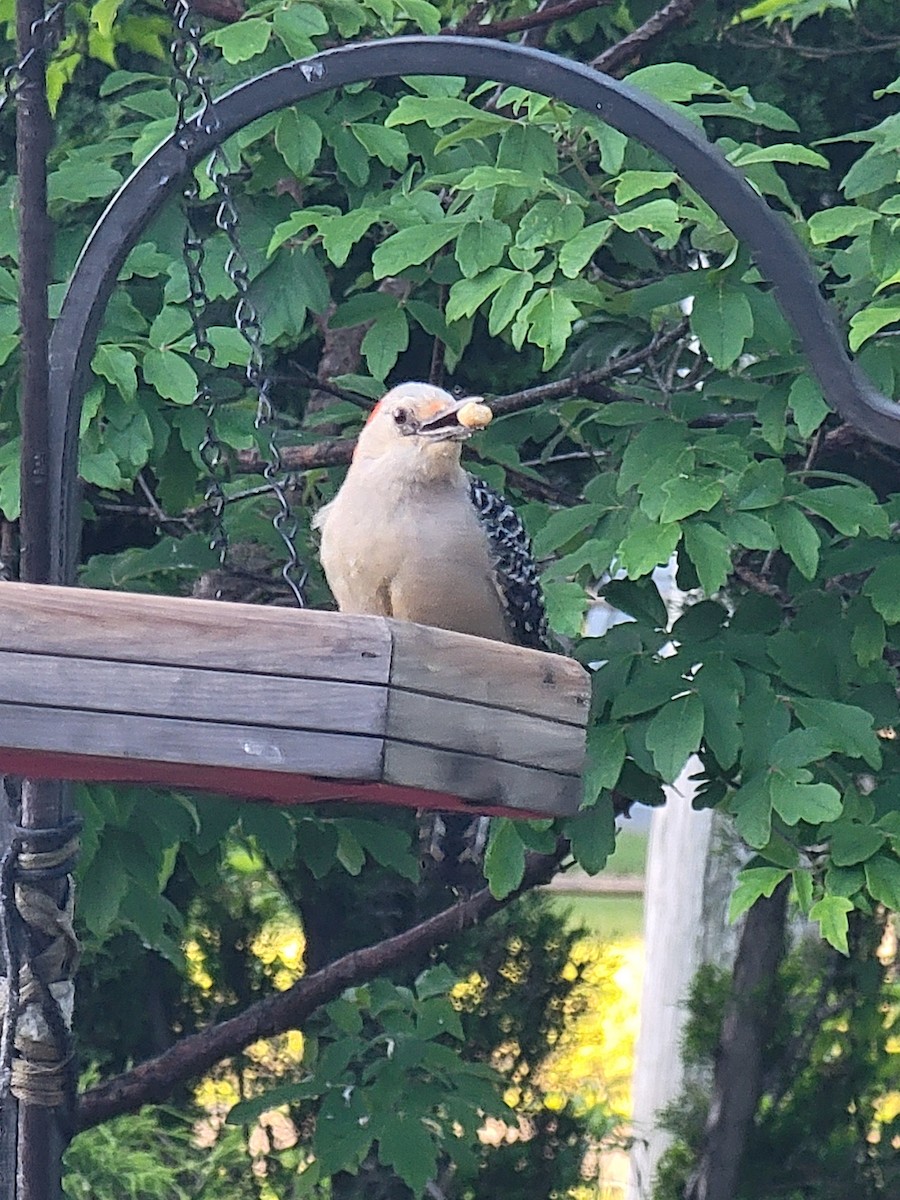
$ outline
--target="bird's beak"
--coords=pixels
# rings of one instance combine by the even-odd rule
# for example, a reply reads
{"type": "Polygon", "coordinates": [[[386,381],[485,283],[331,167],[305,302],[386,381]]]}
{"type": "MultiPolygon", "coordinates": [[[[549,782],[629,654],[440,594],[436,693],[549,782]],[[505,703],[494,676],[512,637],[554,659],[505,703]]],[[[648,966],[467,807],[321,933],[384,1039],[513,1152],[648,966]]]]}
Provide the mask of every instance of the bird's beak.
{"type": "Polygon", "coordinates": [[[420,436],[435,442],[452,440],[459,441],[467,439],[490,422],[492,414],[481,397],[464,397],[439,407],[419,419],[415,432],[420,436]]]}

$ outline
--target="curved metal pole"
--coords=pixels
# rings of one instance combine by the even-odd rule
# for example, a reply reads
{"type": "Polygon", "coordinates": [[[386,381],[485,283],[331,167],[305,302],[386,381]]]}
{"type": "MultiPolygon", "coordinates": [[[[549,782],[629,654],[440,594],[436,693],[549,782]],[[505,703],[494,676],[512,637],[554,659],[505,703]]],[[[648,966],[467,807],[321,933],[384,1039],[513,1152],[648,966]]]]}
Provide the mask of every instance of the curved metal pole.
{"type": "Polygon", "coordinates": [[[121,187],[92,231],[75,268],[50,343],[51,473],[55,546],[60,550],[52,568],[53,582],[71,583],[77,560],[76,480],[78,431],[85,380],[103,312],[125,258],[151,219],[179,186],[185,174],[222,141],[257,118],[342,85],[401,75],[467,75],[517,86],[555,97],[595,116],[660,153],[711,206],[751,252],[763,276],[774,285],[778,302],[797,334],[829,404],[855,426],[874,439],[900,447],[900,407],[879,392],[849,356],[834,314],[819,292],[810,260],[784,219],[771,209],[698,129],[673,110],[630,85],[544,51],[480,38],[422,36],[345,46],[270,71],[233,89],[215,102],[203,127],[197,118],[158,147],[121,187]]]}

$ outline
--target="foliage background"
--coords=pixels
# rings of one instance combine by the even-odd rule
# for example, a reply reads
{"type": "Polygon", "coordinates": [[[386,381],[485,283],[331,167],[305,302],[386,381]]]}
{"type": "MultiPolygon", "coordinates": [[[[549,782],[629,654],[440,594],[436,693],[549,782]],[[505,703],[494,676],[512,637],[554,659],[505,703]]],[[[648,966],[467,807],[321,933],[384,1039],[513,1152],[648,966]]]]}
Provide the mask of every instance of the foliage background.
{"type": "MultiPolygon", "coordinates": [[[[612,792],[654,803],[695,751],[704,769],[699,802],[731,812],[754,857],[734,896],[735,915],[790,876],[797,903],[846,952],[850,914],[900,906],[900,815],[896,719],[900,569],[895,453],[864,441],[828,411],[765,284],[713,211],[649,151],[549,98],[472,81],[419,78],[348,89],[254,123],[226,146],[278,413],[275,428],[257,428],[257,402],[242,380],[249,348],[232,326],[236,289],[225,268],[228,241],[216,228],[217,181],[198,168],[195,224],[206,233],[211,364],[195,356],[180,212],[166,209],[130,255],[103,327],[84,410],[80,469],[86,488],[83,584],[186,593],[214,573],[207,471],[199,451],[209,424],[197,397],[212,394],[234,594],[281,601],[273,499],[260,469],[272,435],[296,452],[292,492],[313,603],[329,603],[309,539],[309,516],[338,486],[340,473],[314,447],[358,429],[360,400],[403,378],[428,377],[497,399],[498,418],[472,449],[471,467],[514,496],[536,540],[553,627],[595,671],[585,809],[561,828],[494,822],[485,867],[495,894],[510,894],[523,874],[526,849],[551,852],[561,832],[588,871],[601,868],[612,845],[612,792]],[[650,576],[677,551],[680,583],[698,598],[671,629],[650,576]],[[600,595],[635,618],[598,640],[580,637],[585,609],[600,595]]],[[[365,904],[371,938],[389,935],[447,901],[445,881],[420,877],[415,826],[407,816],[273,812],[168,794],[93,787],[81,796],[87,823],[80,906],[89,949],[79,1019],[100,1068],[112,1072],[268,992],[276,982],[248,951],[272,894],[298,905],[314,963],[359,944],[352,913],[365,904]],[[184,946],[193,938],[216,985],[214,1005],[188,970],[184,946]],[[234,874],[238,851],[266,864],[262,877],[234,874]]],[[[696,121],[794,227],[849,330],[851,348],[882,391],[896,396],[900,313],[898,13],[889,0],[709,3],[645,51],[629,79],[696,121]]],[[[171,129],[177,107],[166,79],[167,18],[153,2],[74,3],[49,75],[58,128],[49,189],[56,226],[54,306],[89,226],[129,170],[171,129]]],[[[210,22],[209,77],[215,93],[263,69],[347,39],[466,25],[477,18],[462,5],[418,0],[254,4],[238,21],[210,22]]],[[[0,507],[7,523],[18,515],[15,179],[0,182],[0,507]]],[[[434,1067],[410,1143],[378,1153],[416,1192],[454,1146],[453,1120],[475,1141],[475,1120],[446,1105],[455,1085],[434,1067]]],[[[646,18],[654,6],[625,0],[579,12],[541,32],[547,48],[589,62],[646,18]]],[[[345,1032],[361,1072],[386,1030],[363,994],[345,1032]]],[[[411,964],[393,1003],[406,1030],[430,997],[408,990],[425,964],[411,964]]],[[[510,2],[476,10],[489,23],[527,18],[532,6],[510,2]]],[[[370,1151],[362,1138],[342,1149],[356,1169],[370,1151]]],[[[473,1075],[461,1093],[481,1097],[473,1075]]]]}

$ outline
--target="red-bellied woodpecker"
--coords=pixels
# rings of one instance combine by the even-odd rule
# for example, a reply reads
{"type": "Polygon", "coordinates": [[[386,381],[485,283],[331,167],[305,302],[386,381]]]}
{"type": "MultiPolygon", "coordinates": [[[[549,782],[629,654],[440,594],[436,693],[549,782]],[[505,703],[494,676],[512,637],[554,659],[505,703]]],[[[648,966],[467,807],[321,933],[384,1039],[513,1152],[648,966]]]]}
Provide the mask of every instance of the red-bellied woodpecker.
{"type": "Polygon", "coordinates": [[[393,388],[375,406],[361,434],[347,476],[335,499],[317,513],[313,525],[321,531],[321,562],[341,612],[385,615],[539,649],[547,649],[544,604],[529,539],[515,510],[490,485],[467,474],[460,464],[461,443],[490,419],[490,412],[473,398],[456,399],[442,389],[424,383],[406,383],[393,388]]]}
{"type": "MultiPolygon", "coordinates": [[[[394,387],[377,403],[361,433],[348,474],[335,499],[316,514],[313,525],[321,530],[321,562],[341,612],[389,616],[538,649],[547,649],[544,603],[529,540],[517,512],[488,484],[467,474],[460,464],[461,443],[491,419],[490,411],[476,398],[456,399],[439,387],[413,382],[394,387]]],[[[478,885],[488,819],[431,814],[420,821],[420,839],[444,882],[460,892],[478,885]]]]}

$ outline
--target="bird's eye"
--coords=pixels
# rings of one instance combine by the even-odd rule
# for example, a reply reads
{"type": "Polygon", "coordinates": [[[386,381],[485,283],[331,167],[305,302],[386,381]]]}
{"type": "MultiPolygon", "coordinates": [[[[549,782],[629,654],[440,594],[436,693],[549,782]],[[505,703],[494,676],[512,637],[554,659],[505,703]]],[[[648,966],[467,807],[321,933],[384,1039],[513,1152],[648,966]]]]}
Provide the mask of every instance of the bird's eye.
{"type": "Polygon", "coordinates": [[[397,425],[403,425],[407,423],[408,419],[408,413],[406,409],[401,407],[394,410],[394,420],[397,425]]]}

